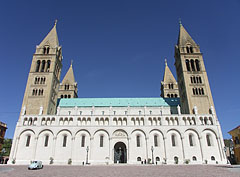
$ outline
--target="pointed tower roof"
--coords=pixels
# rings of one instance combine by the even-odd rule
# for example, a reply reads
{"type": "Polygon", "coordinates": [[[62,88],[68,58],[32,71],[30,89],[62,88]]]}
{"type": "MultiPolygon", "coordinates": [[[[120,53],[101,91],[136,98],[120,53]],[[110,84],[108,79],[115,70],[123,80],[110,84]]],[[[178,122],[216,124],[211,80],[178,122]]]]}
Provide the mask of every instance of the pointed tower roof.
{"type": "Polygon", "coordinates": [[[167,64],[167,59],[165,59],[165,69],[163,81],[165,83],[176,83],[176,81],[174,77],[167,64]]]}
{"type": "Polygon", "coordinates": [[[57,32],[56,27],[57,22],[56,20],[54,26],[51,30],[39,45],[40,46],[49,45],[53,47],[55,47],[59,46],[59,44],[57,32]]]}
{"type": "Polygon", "coordinates": [[[189,43],[193,45],[193,46],[197,46],[197,44],[195,42],[186,30],[181,23],[180,21],[180,27],[179,32],[178,41],[177,45],[179,46],[183,46],[187,44],[185,43],[189,43]]]}
{"type": "Polygon", "coordinates": [[[63,80],[62,81],[63,84],[66,83],[73,85],[75,84],[75,79],[73,71],[72,62],[63,80]]]}

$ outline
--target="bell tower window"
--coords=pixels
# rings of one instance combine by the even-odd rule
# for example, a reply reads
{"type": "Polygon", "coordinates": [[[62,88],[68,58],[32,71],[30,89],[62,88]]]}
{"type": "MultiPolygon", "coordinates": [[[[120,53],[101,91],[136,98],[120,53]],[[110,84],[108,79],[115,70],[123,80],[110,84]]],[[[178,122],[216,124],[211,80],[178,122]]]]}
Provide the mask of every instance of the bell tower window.
{"type": "Polygon", "coordinates": [[[49,54],[50,48],[49,46],[44,46],[43,50],[43,54],[49,54]]]}

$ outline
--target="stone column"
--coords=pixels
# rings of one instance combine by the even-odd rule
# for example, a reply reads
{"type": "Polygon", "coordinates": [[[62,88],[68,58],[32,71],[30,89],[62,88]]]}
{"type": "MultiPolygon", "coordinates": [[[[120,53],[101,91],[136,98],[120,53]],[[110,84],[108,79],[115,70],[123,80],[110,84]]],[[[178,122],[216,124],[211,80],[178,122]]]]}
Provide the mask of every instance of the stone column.
{"type": "Polygon", "coordinates": [[[36,137],[34,138],[35,140],[33,148],[33,154],[32,159],[35,160],[36,156],[37,145],[38,139],[40,137],[36,137]]]}
{"type": "Polygon", "coordinates": [[[149,137],[146,137],[146,158],[148,162],[148,143],[149,137]]]}
{"type": "Polygon", "coordinates": [[[218,137],[216,137],[217,142],[219,151],[219,154],[222,162],[223,159],[221,158],[223,158],[222,155],[220,144],[219,140],[221,139],[218,137]]]}
{"type": "Polygon", "coordinates": [[[185,154],[183,141],[184,139],[184,137],[181,137],[182,150],[183,156],[183,161],[185,158],[185,154]]]}
{"type": "Polygon", "coordinates": [[[71,158],[73,162],[74,147],[75,141],[75,137],[72,137],[71,140],[72,140],[71,145],[71,158]]]}
{"type": "Polygon", "coordinates": [[[166,146],[166,141],[167,137],[163,137],[164,147],[164,156],[166,157],[163,157],[167,160],[166,146]]]}
{"type": "MultiPolygon", "coordinates": [[[[15,149],[13,151],[12,160],[15,159],[16,159],[17,152],[18,148],[19,142],[20,137],[17,137],[16,140],[15,145],[15,149]]],[[[14,148],[13,146],[12,148],[14,148]]]]}
{"type": "Polygon", "coordinates": [[[200,136],[198,137],[199,141],[200,148],[202,161],[204,161],[204,159],[202,147],[202,136],[200,136]]]}
{"type": "Polygon", "coordinates": [[[89,161],[94,159],[92,159],[93,148],[97,148],[93,146],[94,137],[90,137],[90,141],[89,154],[89,161]]]}
{"type": "Polygon", "coordinates": [[[53,141],[52,152],[52,158],[55,159],[55,155],[56,143],[57,137],[53,137],[53,141]]]}

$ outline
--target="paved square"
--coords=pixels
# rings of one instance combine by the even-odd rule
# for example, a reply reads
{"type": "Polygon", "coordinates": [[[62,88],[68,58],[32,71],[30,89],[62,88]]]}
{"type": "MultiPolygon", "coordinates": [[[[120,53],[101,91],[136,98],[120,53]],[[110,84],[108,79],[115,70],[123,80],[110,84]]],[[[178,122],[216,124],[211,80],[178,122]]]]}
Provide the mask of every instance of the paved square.
{"type": "Polygon", "coordinates": [[[44,168],[40,170],[28,170],[26,166],[21,166],[5,165],[0,167],[0,177],[240,177],[240,168],[233,168],[226,166],[201,165],[172,165],[150,166],[128,166],[124,165],[102,166],[44,166],[44,168]]]}

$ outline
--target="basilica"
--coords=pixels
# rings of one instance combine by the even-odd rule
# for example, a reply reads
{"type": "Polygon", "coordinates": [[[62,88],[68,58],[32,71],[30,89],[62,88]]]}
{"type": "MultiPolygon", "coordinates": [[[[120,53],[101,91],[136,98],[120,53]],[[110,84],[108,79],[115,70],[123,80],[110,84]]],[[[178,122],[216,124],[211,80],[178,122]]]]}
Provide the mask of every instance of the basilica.
{"type": "Polygon", "coordinates": [[[178,164],[227,164],[221,128],[216,113],[202,54],[199,46],[192,38],[180,23],[178,40],[175,46],[175,64],[177,76],[177,82],[170,70],[166,60],[164,77],[161,83],[161,97],[137,98],[78,98],[78,90],[72,63],[62,81],[60,81],[60,77],[62,65],[62,48],[59,43],[56,24],[37,47],[32,59],[21,110],[15,131],[10,157],[8,164],[28,164],[34,160],[41,160],[44,165],[51,164],[55,165],[110,164],[178,164]]]}

